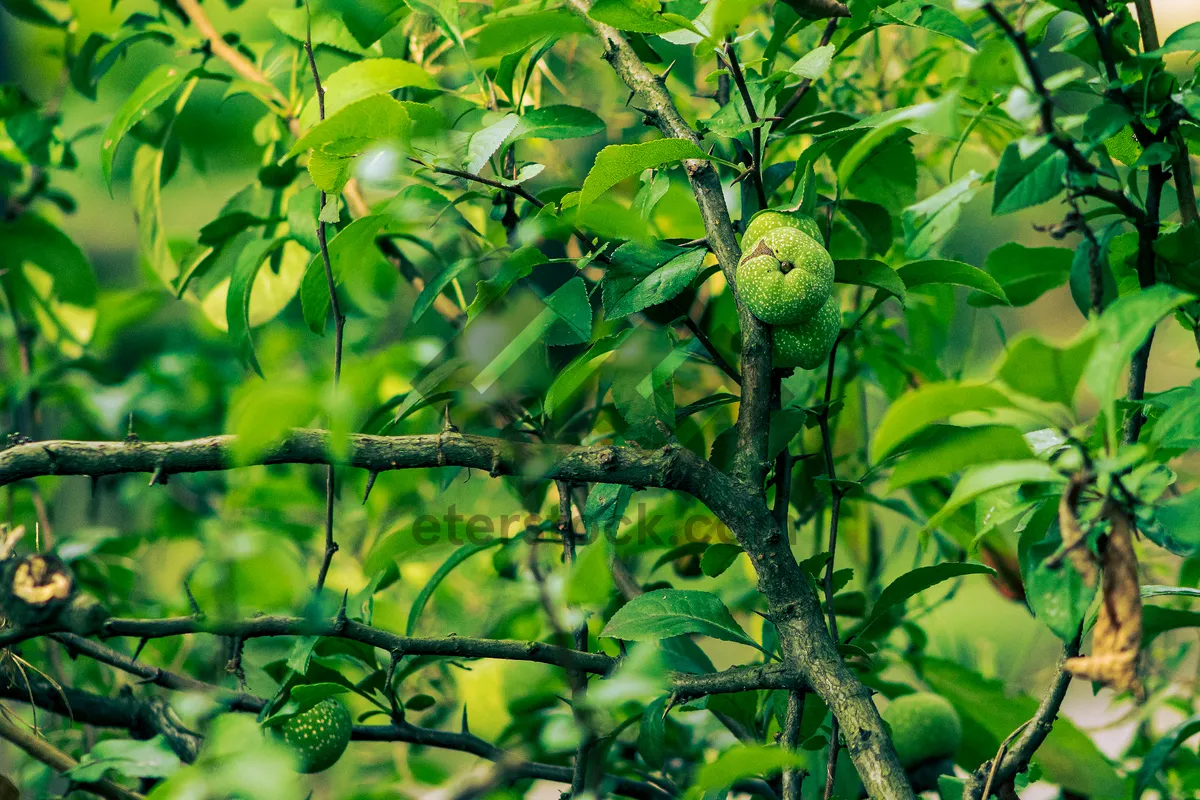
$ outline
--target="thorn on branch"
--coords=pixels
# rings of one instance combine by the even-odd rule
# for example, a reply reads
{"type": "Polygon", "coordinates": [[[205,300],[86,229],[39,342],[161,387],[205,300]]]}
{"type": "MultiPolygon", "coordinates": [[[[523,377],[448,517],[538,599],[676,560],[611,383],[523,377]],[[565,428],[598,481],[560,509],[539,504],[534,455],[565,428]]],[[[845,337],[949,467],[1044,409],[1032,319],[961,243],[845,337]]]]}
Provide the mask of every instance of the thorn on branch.
{"type": "Polygon", "coordinates": [[[364,492],[362,503],[365,506],[371,492],[379,475],[379,472],[375,470],[371,470],[368,474],[367,482],[364,492]]]}
{"type": "Polygon", "coordinates": [[[197,619],[203,619],[205,615],[194,595],[190,587],[190,580],[184,580],[184,587],[191,615],[197,619]]]}
{"type": "Polygon", "coordinates": [[[343,597],[340,606],[335,616],[334,623],[335,630],[339,633],[344,631],[349,621],[347,614],[348,596],[348,590],[344,590],[343,597]]]}
{"type": "Polygon", "coordinates": [[[133,443],[139,441],[139,438],[135,430],[135,419],[134,412],[130,412],[128,416],[127,431],[125,441],[129,443],[133,443]]]}
{"type": "Polygon", "coordinates": [[[166,472],[163,463],[159,462],[155,467],[148,484],[149,486],[162,485],[167,485],[169,481],[169,476],[166,472]]]}

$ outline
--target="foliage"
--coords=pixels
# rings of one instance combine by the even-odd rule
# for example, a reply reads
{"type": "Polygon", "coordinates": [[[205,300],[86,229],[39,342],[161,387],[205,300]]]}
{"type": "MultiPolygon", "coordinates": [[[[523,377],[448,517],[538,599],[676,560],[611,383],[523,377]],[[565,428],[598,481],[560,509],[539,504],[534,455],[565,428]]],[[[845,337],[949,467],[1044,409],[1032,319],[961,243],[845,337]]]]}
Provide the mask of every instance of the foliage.
{"type": "MultiPolygon", "coordinates": [[[[80,788],[105,797],[371,798],[397,795],[525,796],[539,780],[570,786],[570,796],[822,798],[1009,795],[1035,782],[1090,799],[1197,794],[1197,692],[1187,676],[1200,580],[1196,347],[1200,342],[1200,232],[1191,161],[1200,151],[1200,20],[1160,36],[1149,1],[830,0],[616,0],[460,4],[457,0],[80,2],[0,0],[0,30],[18,79],[0,86],[0,278],[6,516],[0,555],[2,736],[24,751],[17,782],[33,797],[80,788]],[[935,707],[962,742],[898,759],[888,724],[908,706],[935,707]],[[1060,711],[1073,678],[1137,722],[1132,740],[1115,745],[1060,711]],[[749,220],[770,208],[754,229],[797,250],[741,259],[749,220]]],[[[904,724],[921,733],[936,721],[918,710],[904,724]]]]}

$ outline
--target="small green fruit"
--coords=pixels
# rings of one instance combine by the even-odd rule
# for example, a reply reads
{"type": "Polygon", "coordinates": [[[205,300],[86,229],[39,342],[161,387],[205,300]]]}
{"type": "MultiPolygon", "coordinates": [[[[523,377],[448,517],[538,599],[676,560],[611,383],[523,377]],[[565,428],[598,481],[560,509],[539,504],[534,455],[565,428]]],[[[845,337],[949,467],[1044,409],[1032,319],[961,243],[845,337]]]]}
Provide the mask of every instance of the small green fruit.
{"type": "Polygon", "coordinates": [[[772,325],[793,325],[804,321],[827,301],[833,289],[834,275],[833,261],[826,250],[809,236],[794,228],[777,227],[762,235],[744,255],[736,274],[739,293],[751,312],[762,321],[772,325]]]}
{"type": "Polygon", "coordinates": [[[822,235],[814,219],[806,215],[768,210],[764,210],[754,215],[747,226],[742,239],[742,247],[744,251],[750,251],[760,238],[770,231],[779,228],[789,228],[797,230],[809,236],[819,243],[823,241],[822,235]]]}
{"type": "Polygon", "coordinates": [[[958,714],[950,703],[940,696],[924,691],[900,697],[891,702],[881,715],[891,728],[893,742],[902,766],[909,769],[927,761],[952,757],[962,742],[962,727],[958,714]]]}
{"type": "Polygon", "coordinates": [[[342,703],[333,698],[326,698],[309,709],[287,719],[277,729],[278,734],[298,757],[300,773],[320,773],[334,764],[346,749],[350,741],[353,722],[350,713],[342,703]]]}
{"type": "Polygon", "coordinates": [[[840,332],[841,320],[840,299],[832,294],[812,319],[793,326],[778,326],[773,328],[773,365],[778,368],[792,368],[813,369],[824,363],[840,332]]]}

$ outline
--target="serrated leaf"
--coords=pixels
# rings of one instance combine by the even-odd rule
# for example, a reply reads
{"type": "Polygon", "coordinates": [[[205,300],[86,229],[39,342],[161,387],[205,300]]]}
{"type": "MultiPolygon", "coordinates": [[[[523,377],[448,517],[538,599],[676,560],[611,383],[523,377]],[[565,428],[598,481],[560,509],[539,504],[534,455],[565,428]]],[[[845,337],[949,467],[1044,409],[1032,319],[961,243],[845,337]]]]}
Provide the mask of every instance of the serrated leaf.
{"type": "Polygon", "coordinates": [[[655,169],[689,159],[709,159],[708,155],[693,143],[685,139],[667,138],[639,144],[621,145],[609,145],[599,152],[593,165],[585,179],[579,197],[580,211],[623,180],[638,175],[645,169],[655,169]]]}
{"type": "Polygon", "coordinates": [[[554,140],[587,137],[604,132],[606,128],[604,121],[594,113],[586,109],[568,105],[554,105],[531,110],[524,114],[512,134],[513,141],[535,138],[554,140]]]}
{"type": "Polygon", "coordinates": [[[975,289],[1004,303],[1008,301],[1003,289],[994,278],[978,268],[962,262],[950,260],[936,259],[913,262],[897,270],[906,287],[911,289],[926,285],[947,284],[975,289]]]}
{"type": "Polygon", "coordinates": [[[816,80],[824,76],[831,66],[833,57],[836,51],[836,45],[828,44],[814,49],[802,56],[788,71],[808,80],[816,80]]]}
{"type": "Polygon", "coordinates": [[[577,276],[543,299],[545,305],[554,312],[557,318],[553,325],[546,331],[545,339],[548,345],[557,346],[583,344],[591,339],[592,323],[593,315],[586,284],[582,277],[577,276]]]}
{"type": "Polygon", "coordinates": [[[710,545],[705,549],[700,562],[701,570],[707,577],[717,577],[727,570],[744,551],[739,545],[718,542],[710,545]]]}
{"type": "Polygon", "coordinates": [[[471,137],[468,146],[465,169],[470,172],[479,172],[518,126],[520,119],[516,114],[507,114],[492,124],[474,133],[471,137]]]}
{"type": "Polygon", "coordinates": [[[977,46],[970,28],[949,10],[933,3],[916,0],[899,0],[901,1],[875,11],[874,19],[879,22],[899,24],[923,29],[958,40],[974,50],[977,46]]]}
{"type": "Polygon", "coordinates": [[[410,326],[418,322],[432,306],[438,295],[469,266],[475,261],[470,258],[464,258],[456,261],[446,267],[433,279],[427,282],[414,303],[412,315],[409,322],[410,326]]]}
{"type": "Polygon", "coordinates": [[[411,120],[403,104],[386,94],[378,94],[349,104],[310,129],[293,144],[285,157],[290,158],[310,149],[324,150],[330,155],[344,157],[360,153],[376,141],[394,141],[407,142],[411,133],[411,120]]]}
{"type": "Polygon", "coordinates": [[[638,596],[616,612],[604,628],[602,636],[629,641],[653,641],[674,636],[698,634],[755,647],[759,647],[742,629],[719,598],[710,593],[696,590],[661,589],[638,596]]]}
{"type": "Polygon", "coordinates": [[[702,271],[706,253],[704,248],[684,249],[660,241],[646,244],[627,243],[618,248],[611,257],[602,282],[602,294],[606,319],[617,319],[672,299],[689,286],[702,271]]]}
{"type": "Polygon", "coordinates": [[[597,0],[588,11],[588,16],[597,21],[609,25],[619,30],[654,34],[670,32],[684,27],[675,15],[666,16],[662,12],[662,4],[657,0],[597,0]]]}
{"type": "MultiPolygon", "coordinates": [[[[325,117],[329,118],[348,106],[368,97],[389,93],[401,88],[414,87],[433,90],[439,88],[437,83],[423,67],[403,59],[375,57],[353,62],[332,73],[322,81],[325,92],[325,117]]],[[[319,107],[314,96],[305,107],[299,118],[300,125],[306,129],[319,122],[319,107]]]]}
{"type": "Polygon", "coordinates": [[[1048,559],[1060,552],[1063,543],[1059,526],[1057,503],[1047,502],[1027,523],[1021,533],[1018,548],[1018,557],[1027,601],[1036,617],[1045,624],[1063,641],[1070,641],[1077,633],[1095,594],[1095,587],[1088,587],[1079,572],[1070,567],[1054,567],[1047,565],[1048,559]]]}
{"type": "Polygon", "coordinates": [[[999,215],[1042,204],[1056,197],[1063,189],[1063,180],[1066,170],[1066,159],[1062,152],[1048,143],[1027,158],[1021,156],[1019,143],[1015,142],[1008,145],[1001,157],[996,173],[992,213],[999,215]]]}
{"type": "Polygon", "coordinates": [[[166,64],[157,67],[149,73],[119,107],[102,137],[100,160],[105,183],[111,192],[111,179],[112,167],[117,148],[126,133],[158,107],[168,100],[188,76],[187,72],[174,65],[166,64]]]}
{"type": "MultiPolygon", "coordinates": [[[[386,215],[372,215],[355,219],[328,241],[328,250],[335,286],[339,285],[345,270],[366,257],[377,258],[379,254],[374,242],[376,237],[390,221],[386,215]]],[[[300,289],[303,317],[313,333],[324,334],[330,306],[329,288],[322,254],[318,252],[310,260],[304,274],[300,289]]]]}

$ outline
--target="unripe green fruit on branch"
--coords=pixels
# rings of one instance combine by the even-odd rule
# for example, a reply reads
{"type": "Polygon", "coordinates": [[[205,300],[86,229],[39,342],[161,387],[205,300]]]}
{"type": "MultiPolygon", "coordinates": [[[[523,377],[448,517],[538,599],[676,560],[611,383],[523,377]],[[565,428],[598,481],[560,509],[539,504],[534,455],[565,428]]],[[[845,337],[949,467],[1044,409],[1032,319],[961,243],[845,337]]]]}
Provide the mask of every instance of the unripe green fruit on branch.
{"type": "Polygon", "coordinates": [[[736,275],[739,294],[752,313],[762,321],[772,325],[793,325],[804,321],[826,303],[833,289],[834,273],[833,261],[826,250],[809,236],[794,228],[776,227],[762,235],[743,256],[736,275]]]}
{"type": "Polygon", "coordinates": [[[794,326],[777,326],[773,328],[773,363],[776,368],[791,368],[814,369],[824,363],[840,332],[841,318],[840,300],[837,295],[831,295],[826,302],[811,319],[794,326]]]}
{"type": "Polygon", "coordinates": [[[805,215],[769,210],[759,212],[752,217],[745,230],[742,241],[742,248],[744,252],[750,251],[760,238],[770,231],[779,228],[791,228],[806,234],[816,242],[821,243],[823,239],[821,232],[814,219],[805,215]]]}
{"type": "Polygon", "coordinates": [[[902,766],[909,769],[928,761],[953,757],[962,741],[962,727],[958,714],[950,703],[941,696],[926,692],[920,692],[900,697],[892,701],[881,715],[891,730],[893,743],[902,766]]]}
{"type": "Polygon", "coordinates": [[[333,698],[325,698],[310,708],[287,719],[276,728],[277,734],[298,758],[300,772],[307,773],[321,772],[334,764],[341,756],[350,742],[353,723],[350,713],[341,702],[333,698]]]}

